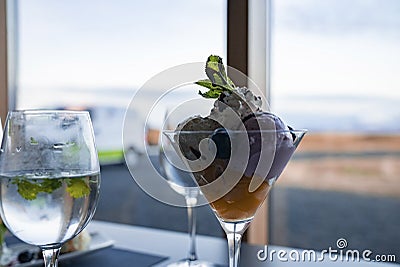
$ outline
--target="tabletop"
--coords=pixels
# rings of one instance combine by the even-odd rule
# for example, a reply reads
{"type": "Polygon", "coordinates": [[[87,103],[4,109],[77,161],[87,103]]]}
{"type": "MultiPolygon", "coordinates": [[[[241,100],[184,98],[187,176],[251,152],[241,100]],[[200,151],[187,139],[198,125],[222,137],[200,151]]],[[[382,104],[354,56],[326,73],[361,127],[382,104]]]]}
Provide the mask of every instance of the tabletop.
{"type": "MultiPolygon", "coordinates": [[[[114,249],[122,255],[118,258],[123,258],[126,252],[134,252],[138,263],[142,261],[152,263],[145,266],[165,266],[169,263],[184,258],[187,254],[189,243],[188,235],[184,233],[151,228],[99,221],[94,220],[88,226],[89,232],[96,232],[104,236],[104,238],[114,241],[114,249]],[[145,257],[149,254],[149,258],[145,257]]],[[[290,266],[359,266],[382,267],[399,267],[400,265],[391,263],[374,262],[370,253],[363,251],[359,251],[359,258],[355,252],[356,251],[340,250],[336,247],[331,250],[337,249],[333,253],[321,252],[276,246],[258,246],[250,245],[243,243],[241,253],[240,266],[264,266],[275,267],[292,265],[290,266]],[[363,252],[366,260],[371,259],[369,262],[362,259],[363,252]],[[346,260],[346,254],[350,257],[346,260]]],[[[227,242],[222,238],[198,235],[197,238],[197,247],[198,257],[202,260],[208,261],[223,266],[227,266],[228,255],[227,242]]],[[[96,252],[100,255],[103,252],[96,252]]],[[[139,263],[134,266],[140,266],[139,263]]]]}

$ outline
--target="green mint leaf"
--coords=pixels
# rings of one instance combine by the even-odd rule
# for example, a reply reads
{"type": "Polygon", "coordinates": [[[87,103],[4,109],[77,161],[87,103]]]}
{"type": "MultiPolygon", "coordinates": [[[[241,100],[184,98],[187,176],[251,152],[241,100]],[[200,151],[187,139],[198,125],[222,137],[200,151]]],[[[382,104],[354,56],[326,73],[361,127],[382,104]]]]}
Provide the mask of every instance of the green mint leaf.
{"type": "Polygon", "coordinates": [[[90,193],[90,189],[84,179],[74,178],[70,179],[68,179],[67,184],[67,192],[74,198],[80,198],[86,196],[90,193]]]}
{"type": "Polygon", "coordinates": [[[205,87],[209,89],[210,90],[204,93],[203,94],[200,90],[199,93],[200,95],[206,98],[218,98],[220,94],[224,91],[229,91],[229,89],[223,87],[212,83],[209,79],[204,79],[206,80],[200,80],[194,83],[196,84],[205,87]]]}
{"type": "Polygon", "coordinates": [[[218,89],[221,87],[217,85],[216,85],[211,82],[211,80],[207,79],[203,79],[205,80],[200,80],[196,82],[195,83],[195,84],[205,87],[209,89],[214,89],[212,90],[218,89]]]}
{"type": "Polygon", "coordinates": [[[30,144],[33,145],[38,145],[38,141],[36,140],[32,137],[30,137],[30,144]]]}
{"type": "MultiPolygon", "coordinates": [[[[27,200],[32,200],[36,199],[39,193],[51,193],[56,190],[62,187],[63,182],[63,178],[55,179],[44,179],[40,182],[34,179],[18,178],[20,179],[15,179],[12,183],[17,185],[17,190],[20,195],[27,200]]],[[[67,184],[67,191],[71,197],[76,198],[80,198],[89,194],[90,193],[90,189],[83,179],[76,178],[70,179],[64,179],[67,184]]]]}
{"type": "Polygon", "coordinates": [[[210,55],[207,60],[206,65],[205,72],[209,79],[201,80],[194,83],[209,89],[209,91],[203,93],[199,90],[199,94],[206,98],[218,98],[221,93],[225,91],[232,91],[235,87],[234,83],[231,80],[227,75],[223,63],[222,58],[218,56],[214,55],[210,55]]]}
{"type": "Polygon", "coordinates": [[[21,178],[14,181],[13,184],[16,184],[18,188],[17,190],[20,195],[24,198],[28,200],[33,200],[37,198],[37,194],[41,192],[47,193],[51,193],[62,186],[62,183],[60,179],[46,179],[41,182],[39,182],[36,180],[30,180],[23,178],[21,178]]]}
{"type": "Polygon", "coordinates": [[[232,90],[236,87],[235,86],[232,81],[228,77],[221,57],[214,55],[210,55],[207,60],[206,65],[206,74],[211,81],[215,84],[217,84],[229,89],[232,90]]]}
{"type": "Polygon", "coordinates": [[[17,190],[20,195],[24,198],[28,200],[32,200],[36,199],[37,195],[41,190],[40,189],[40,185],[36,183],[33,180],[32,182],[27,180],[28,179],[20,178],[22,179],[17,179],[13,181],[13,184],[16,184],[18,188],[17,190]]]}
{"type": "Polygon", "coordinates": [[[51,193],[62,186],[62,183],[60,179],[45,179],[39,184],[40,186],[41,191],[47,193],[51,193]]]}
{"type": "Polygon", "coordinates": [[[219,97],[220,93],[221,92],[217,91],[211,90],[204,93],[202,93],[199,89],[199,92],[198,92],[202,97],[207,98],[214,99],[219,97]]]}

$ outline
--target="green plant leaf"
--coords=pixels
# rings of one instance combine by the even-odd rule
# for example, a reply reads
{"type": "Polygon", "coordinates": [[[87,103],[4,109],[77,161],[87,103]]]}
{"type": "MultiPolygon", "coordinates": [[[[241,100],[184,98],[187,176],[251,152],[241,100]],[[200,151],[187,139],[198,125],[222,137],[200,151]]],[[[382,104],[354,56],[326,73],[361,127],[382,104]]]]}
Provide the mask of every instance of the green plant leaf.
{"type": "Polygon", "coordinates": [[[72,196],[70,197],[79,198],[87,195],[90,193],[90,189],[84,180],[84,178],[62,179],[64,178],[52,179],[44,179],[39,182],[38,180],[34,179],[28,179],[21,177],[22,178],[15,179],[12,183],[17,185],[17,190],[20,195],[24,198],[28,200],[32,200],[36,199],[39,193],[51,193],[56,190],[62,187],[63,181],[64,179],[67,184],[67,192],[72,196]]]}
{"type": "Polygon", "coordinates": [[[44,179],[40,184],[41,191],[47,193],[51,193],[62,186],[62,183],[60,179],[44,179]]]}
{"type": "Polygon", "coordinates": [[[85,196],[89,194],[90,192],[90,188],[87,184],[84,179],[74,178],[70,179],[68,179],[67,184],[67,192],[74,198],[80,198],[85,196]]]}
{"type": "Polygon", "coordinates": [[[205,87],[209,89],[210,90],[204,93],[202,93],[199,89],[199,94],[204,97],[207,98],[218,98],[219,95],[224,91],[230,90],[219,85],[214,84],[208,79],[204,79],[206,80],[200,80],[194,83],[204,87],[205,87]]]}
{"type": "Polygon", "coordinates": [[[214,55],[210,55],[207,60],[205,70],[206,74],[209,79],[200,80],[194,83],[209,89],[210,90],[204,93],[200,91],[199,92],[200,95],[206,98],[218,98],[221,93],[225,91],[232,91],[235,87],[234,83],[231,80],[227,75],[223,63],[222,58],[218,56],[214,55]]]}
{"type": "Polygon", "coordinates": [[[32,200],[36,199],[37,195],[41,190],[40,189],[40,184],[36,183],[33,181],[28,181],[30,180],[24,178],[20,178],[13,181],[13,184],[16,184],[18,188],[17,190],[20,195],[24,198],[28,200],[32,200]]]}

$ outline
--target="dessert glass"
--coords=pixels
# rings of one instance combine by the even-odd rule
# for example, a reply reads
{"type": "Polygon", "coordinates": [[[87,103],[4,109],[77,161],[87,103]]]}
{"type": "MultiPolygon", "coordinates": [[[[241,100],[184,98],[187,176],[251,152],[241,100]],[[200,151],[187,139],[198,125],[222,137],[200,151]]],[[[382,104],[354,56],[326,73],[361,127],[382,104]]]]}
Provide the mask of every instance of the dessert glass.
{"type": "Polygon", "coordinates": [[[229,248],[229,267],[238,267],[241,239],[243,234],[253,219],[257,210],[262,204],[267,196],[269,191],[283,170],[305,134],[305,130],[235,130],[231,131],[218,129],[214,131],[163,131],[163,135],[167,136],[178,157],[184,162],[185,167],[177,163],[177,167],[192,173],[193,177],[219,221],[226,234],[229,248]]]}

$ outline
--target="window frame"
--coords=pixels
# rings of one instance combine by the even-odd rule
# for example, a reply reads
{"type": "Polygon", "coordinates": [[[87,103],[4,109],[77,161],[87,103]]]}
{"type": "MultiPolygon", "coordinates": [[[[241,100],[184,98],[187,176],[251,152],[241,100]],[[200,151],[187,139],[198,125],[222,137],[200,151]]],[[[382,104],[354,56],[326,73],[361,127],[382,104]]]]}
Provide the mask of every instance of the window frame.
{"type": "MultiPolygon", "coordinates": [[[[271,19],[271,0],[262,1],[256,0],[228,0],[227,11],[227,61],[229,66],[239,70],[255,82],[259,88],[264,88],[264,93],[268,103],[265,103],[264,108],[270,103],[270,83],[271,19]]],[[[268,197],[263,205],[259,208],[254,219],[246,233],[246,240],[248,243],[262,245],[268,243],[269,228],[268,219],[269,210],[268,197]]],[[[240,81],[241,85],[248,85],[247,81],[240,81]]]]}
{"type": "Polygon", "coordinates": [[[4,124],[8,110],[13,110],[15,107],[16,100],[15,96],[17,84],[17,72],[16,70],[18,62],[17,58],[18,56],[18,35],[17,10],[18,0],[0,0],[0,118],[4,124]]]}

